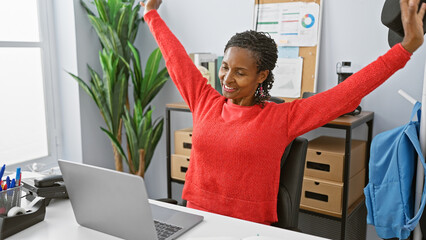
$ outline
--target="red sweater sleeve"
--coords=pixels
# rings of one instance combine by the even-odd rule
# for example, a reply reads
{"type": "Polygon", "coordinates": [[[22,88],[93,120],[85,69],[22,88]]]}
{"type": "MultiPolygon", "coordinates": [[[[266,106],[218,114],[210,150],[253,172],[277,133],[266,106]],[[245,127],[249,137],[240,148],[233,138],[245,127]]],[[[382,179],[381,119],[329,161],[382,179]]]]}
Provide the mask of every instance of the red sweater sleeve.
{"type": "Polygon", "coordinates": [[[336,86],[328,90],[305,99],[293,101],[291,104],[288,117],[288,135],[291,139],[323,125],[340,116],[355,109],[360,103],[363,97],[368,94],[380,85],[399,69],[403,68],[412,55],[403,48],[401,44],[397,44],[385,54],[336,86]]]}
{"type": "Polygon", "coordinates": [[[207,84],[207,80],[203,77],[198,69],[194,64],[182,45],[176,37],[161,18],[156,10],[151,10],[144,15],[144,18],[150,29],[163,55],[169,73],[171,78],[177,87],[184,100],[188,105],[191,111],[192,112],[196,111],[198,107],[206,105],[206,100],[210,97],[214,96],[219,97],[219,93],[213,89],[210,85],[207,84]]]}

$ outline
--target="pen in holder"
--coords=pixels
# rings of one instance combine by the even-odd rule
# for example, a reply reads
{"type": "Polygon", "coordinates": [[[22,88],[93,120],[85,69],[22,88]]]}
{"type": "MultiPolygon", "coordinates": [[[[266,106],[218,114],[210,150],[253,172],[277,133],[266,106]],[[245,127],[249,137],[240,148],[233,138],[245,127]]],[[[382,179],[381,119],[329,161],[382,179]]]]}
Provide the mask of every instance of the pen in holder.
{"type": "Polygon", "coordinates": [[[0,215],[5,216],[7,216],[7,214],[11,208],[16,207],[20,207],[21,205],[21,199],[22,185],[20,185],[20,186],[1,191],[0,194],[0,215]]]}

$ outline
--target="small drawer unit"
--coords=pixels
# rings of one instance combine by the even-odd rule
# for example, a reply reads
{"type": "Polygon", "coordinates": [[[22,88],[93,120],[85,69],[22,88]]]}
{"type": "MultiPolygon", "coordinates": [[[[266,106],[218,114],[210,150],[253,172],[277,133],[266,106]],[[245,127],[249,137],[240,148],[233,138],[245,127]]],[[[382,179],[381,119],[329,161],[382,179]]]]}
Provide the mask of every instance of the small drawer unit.
{"type": "MultiPolygon", "coordinates": [[[[304,176],[339,182],[343,182],[343,177],[345,157],[345,140],[346,139],[326,136],[321,136],[310,141],[309,141],[306,159],[305,170],[304,176]]],[[[359,140],[352,140],[351,143],[350,159],[349,174],[349,178],[351,178],[365,168],[366,156],[366,142],[359,140]]]]}
{"type": "MultiPolygon", "coordinates": [[[[343,183],[305,176],[303,183],[300,208],[327,214],[337,216],[341,216],[342,212],[343,194],[343,183]]],[[[349,180],[348,205],[349,207],[362,197],[365,183],[365,176],[366,172],[363,168],[361,171],[351,178],[349,180]]]]}
{"type": "Polygon", "coordinates": [[[190,154],[192,147],[192,128],[187,128],[183,129],[177,130],[175,132],[175,142],[174,140],[175,146],[175,154],[185,155],[190,156],[190,154]]]}
{"type": "Polygon", "coordinates": [[[190,157],[185,155],[176,154],[172,154],[171,159],[171,178],[177,180],[185,181],[185,176],[189,165],[190,157]]]}

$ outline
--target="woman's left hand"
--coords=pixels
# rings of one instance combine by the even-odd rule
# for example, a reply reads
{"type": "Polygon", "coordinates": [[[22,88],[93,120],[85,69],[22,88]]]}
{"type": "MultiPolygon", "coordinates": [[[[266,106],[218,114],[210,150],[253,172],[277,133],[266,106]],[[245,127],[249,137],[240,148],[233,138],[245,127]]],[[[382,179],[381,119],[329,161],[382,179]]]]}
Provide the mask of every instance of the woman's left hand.
{"type": "Polygon", "coordinates": [[[402,23],[404,30],[404,37],[401,43],[404,48],[408,51],[412,53],[418,49],[422,45],[424,40],[423,19],[426,9],[426,4],[422,3],[420,10],[418,8],[419,4],[419,0],[400,0],[401,13],[401,17],[402,23]]]}

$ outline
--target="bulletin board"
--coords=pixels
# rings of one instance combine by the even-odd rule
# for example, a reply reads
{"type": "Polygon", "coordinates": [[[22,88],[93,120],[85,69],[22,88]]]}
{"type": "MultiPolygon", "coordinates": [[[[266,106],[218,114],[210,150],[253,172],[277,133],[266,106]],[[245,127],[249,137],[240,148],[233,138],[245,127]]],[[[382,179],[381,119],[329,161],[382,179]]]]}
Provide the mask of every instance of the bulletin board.
{"type": "Polygon", "coordinates": [[[287,102],[302,98],[303,92],[316,92],[317,88],[317,82],[318,64],[320,44],[321,27],[322,11],[323,8],[321,4],[323,0],[266,0],[255,0],[254,3],[255,4],[254,25],[256,25],[256,16],[257,4],[285,3],[304,2],[313,2],[319,4],[318,27],[317,29],[318,33],[318,38],[316,46],[299,46],[299,56],[303,58],[302,75],[300,97],[296,98],[292,98],[280,96],[273,95],[274,97],[278,97],[283,99],[287,102]]]}

